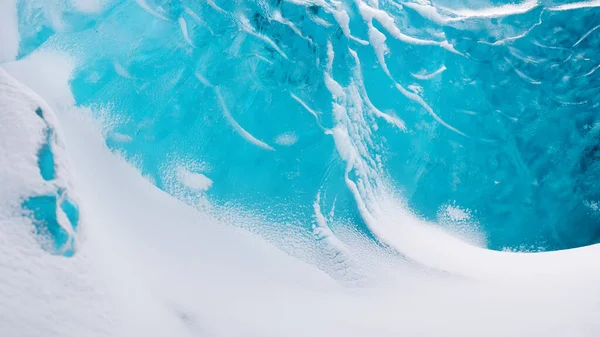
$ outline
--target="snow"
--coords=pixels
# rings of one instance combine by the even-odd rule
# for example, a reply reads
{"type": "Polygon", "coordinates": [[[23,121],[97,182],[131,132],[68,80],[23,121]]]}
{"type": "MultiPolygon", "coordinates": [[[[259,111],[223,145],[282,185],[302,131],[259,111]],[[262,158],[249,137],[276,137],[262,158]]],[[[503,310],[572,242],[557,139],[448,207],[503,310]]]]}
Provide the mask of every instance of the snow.
{"type": "Polygon", "coordinates": [[[190,171],[185,168],[181,167],[177,169],[177,177],[180,182],[185,186],[191,189],[203,191],[207,190],[213,185],[213,181],[204,175],[200,173],[190,171]]]}
{"type": "Polygon", "coordinates": [[[14,60],[17,56],[19,47],[20,35],[18,29],[16,0],[4,0],[0,2],[0,42],[0,63],[14,60]]]}

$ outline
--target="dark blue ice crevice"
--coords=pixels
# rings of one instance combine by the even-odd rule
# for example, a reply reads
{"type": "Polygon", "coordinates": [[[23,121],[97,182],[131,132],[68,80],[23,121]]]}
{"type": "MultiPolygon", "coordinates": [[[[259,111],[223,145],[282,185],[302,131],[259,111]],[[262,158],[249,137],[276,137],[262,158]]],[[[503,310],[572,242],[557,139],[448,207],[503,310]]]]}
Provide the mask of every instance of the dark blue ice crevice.
{"type": "Polygon", "coordinates": [[[36,115],[41,118],[44,119],[43,109],[42,111],[41,107],[38,107],[35,111],[36,115]]]}
{"type": "MultiPolygon", "coordinates": [[[[24,200],[21,206],[24,211],[25,215],[31,217],[36,233],[39,237],[42,243],[43,248],[54,254],[58,254],[69,257],[74,255],[75,251],[74,244],[74,234],[77,228],[79,221],[79,210],[77,204],[70,199],[65,188],[56,186],[55,193],[47,195],[31,196],[24,200]],[[67,223],[61,224],[59,220],[59,212],[64,213],[67,223]],[[63,226],[70,225],[72,231],[63,226]]],[[[44,141],[37,153],[38,159],[37,164],[43,179],[48,182],[55,182],[55,186],[60,184],[56,180],[56,162],[53,150],[55,144],[56,136],[53,128],[45,119],[43,110],[39,107],[35,110],[35,114],[43,120],[46,125],[44,132],[44,141]]]]}

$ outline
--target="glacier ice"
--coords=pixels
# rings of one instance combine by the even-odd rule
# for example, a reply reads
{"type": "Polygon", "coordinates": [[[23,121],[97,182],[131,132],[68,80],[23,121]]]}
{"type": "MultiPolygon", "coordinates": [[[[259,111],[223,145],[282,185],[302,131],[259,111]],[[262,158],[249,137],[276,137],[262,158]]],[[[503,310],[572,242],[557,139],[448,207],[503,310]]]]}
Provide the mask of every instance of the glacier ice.
{"type": "MultiPolygon", "coordinates": [[[[440,211],[450,206],[470,211],[469,232],[479,232],[485,246],[500,250],[548,250],[569,248],[596,243],[598,230],[595,157],[597,101],[597,10],[593,2],[567,7],[528,1],[518,4],[454,3],[398,3],[394,1],[149,1],[100,1],[50,2],[35,0],[17,1],[20,40],[18,59],[46,50],[68,51],[76,64],[70,82],[74,100],[81,106],[89,106],[106,121],[108,145],[131,160],[159,187],[172,193],[183,189],[176,181],[177,167],[203,165],[215,184],[205,196],[221,208],[233,203],[253,212],[268,209],[290,210],[269,212],[269,217],[306,232],[314,221],[311,203],[320,188],[327,190],[322,199],[325,208],[338,208],[336,222],[355,223],[355,229],[368,236],[370,232],[342,176],[346,164],[336,159],[336,146],[329,133],[337,124],[328,77],[344,88],[352,88],[341,106],[350,118],[351,137],[369,147],[361,155],[378,173],[415,213],[425,220],[440,222],[440,211]],[[295,134],[294,146],[282,145],[280,135],[295,134]]],[[[353,166],[355,178],[364,180],[353,166]]]]}
{"type": "Polygon", "coordinates": [[[598,331],[598,237],[597,156],[599,3],[450,1],[338,0],[68,0],[0,0],[0,6],[0,279],[0,334],[20,336],[300,336],[495,335],[594,336],[598,331]]]}

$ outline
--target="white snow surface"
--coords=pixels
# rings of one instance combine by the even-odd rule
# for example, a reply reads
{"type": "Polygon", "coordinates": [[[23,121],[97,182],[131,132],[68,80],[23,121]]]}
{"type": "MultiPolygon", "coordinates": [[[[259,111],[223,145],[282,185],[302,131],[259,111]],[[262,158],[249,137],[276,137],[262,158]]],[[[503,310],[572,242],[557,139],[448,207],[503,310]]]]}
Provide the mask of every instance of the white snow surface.
{"type": "Polygon", "coordinates": [[[209,189],[212,185],[213,181],[204,175],[205,174],[190,171],[183,167],[179,167],[176,172],[177,177],[180,182],[186,187],[195,190],[204,191],[209,189]]]}
{"type": "Polygon", "coordinates": [[[19,46],[20,37],[18,29],[16,0],[2,0],[0,3],[0,63],[14,60],[17,57],[19,46]]]}

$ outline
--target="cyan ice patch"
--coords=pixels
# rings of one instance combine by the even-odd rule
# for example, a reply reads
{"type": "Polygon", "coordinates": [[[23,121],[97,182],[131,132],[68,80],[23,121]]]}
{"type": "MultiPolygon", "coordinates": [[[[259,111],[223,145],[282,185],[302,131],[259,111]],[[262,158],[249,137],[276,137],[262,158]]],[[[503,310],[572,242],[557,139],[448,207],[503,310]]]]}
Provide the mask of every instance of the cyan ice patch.
{"type": "Polygon", "coordinates": [[[28,198],[22,203],[22,207],[26,212],[30,213],[36,230],[36,234],[42,238],[43,246],[51,252],[62,254],[66,256],[72,256],[74,252],[73,243],[73,239],[69,233],[62,227],[57,219],[57,197],[53,195],[37,196],[28,198]]]}
{"type": "Polygon", "coordinates": [[[52,138],[52,132],[49,128],[46,132],[46,138],[44,142],[40,148],[38,152],[38,165],[40,169],[40,174],[42,175],[43,179],[47,181],[55,179],[55,165],[54,156],[52,152],[51,144],[52,138]]]}

